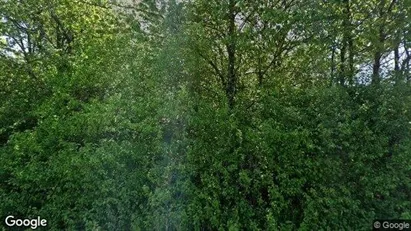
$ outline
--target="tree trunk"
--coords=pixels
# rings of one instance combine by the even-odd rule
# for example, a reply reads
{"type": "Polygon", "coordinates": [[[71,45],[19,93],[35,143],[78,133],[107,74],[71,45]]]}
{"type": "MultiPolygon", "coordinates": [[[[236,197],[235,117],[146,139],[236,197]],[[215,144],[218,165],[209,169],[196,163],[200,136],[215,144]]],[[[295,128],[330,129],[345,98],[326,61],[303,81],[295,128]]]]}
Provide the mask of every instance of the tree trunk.
{"type": "Polygon", "coordinates": [[[339,80],[339,84],[342,86],[344,86],[345,80],[345,58],[346,48],[345,41],[343,41],[343,43],[340,54],[340,63],[339,80]]]}
{"type": "Polygon", "coordinates": [[[353,85],[354,73],[354,44],[352,35],[351,14],[351,9],[350,2],[349,0],[345,0],[345,18],[344,39],[347,44],[348,52],[348,73],[346,73],[346,79],[348,79],[349,84],[353,85]]]}
{"type": "Polygon", "coordinates": [[[236,47],[235,34],[236,30],[235,25],[235,0],[230,0],[229,5],[229,10],[228,21],[229,25],[228,42],[226,46],[228,57],[227,83],[226,91],[226,95],[228,99],[228,105],[231,110],[234,106],[235,102],[236,86],[237,82],[236,69],[236,47]]]}
{"type": "Polygon", "coordinates": [[[348,59],[349,65],[349,71],[348,76],[349,84],[352,85],[354,84],[354,77],[355,73],[354,66],[354,50],[353,39],[350,33],[350,36],[348,40],[348,51],[349,61],[348,59]]]}
{"type": "Polygon", "coordinates": [[[372,75],[372,84],[378,85],[380,82],[380,74],[381,64],[382,52],[384,45],[385,38],[384,34],[383,25],[380,25],[379,36],[379,42],[376,47],[376,50],[374,54],[373,72],[372,75]]]}
{"type": "Polygon", "coordinates": [[[344,0],[344,5],[343,12],[344,16],[342,24],[343,31],[343,35],[342,46],[340,56],[340,65],[339,82],[343,87],[348,79],[349,84],[353,84],[354,64],[353,39],[351,29],[352,29],[351,22],[351,17],[350,0],[344,0]],[[348,56],[348,72],[347,69],[347,54],[348,56]]]}
{"type": "Polygon", "coordinates": [[[330,82],[333,82],[335,77],[335,55],[336,49],[334,45],[332,47],[331,53],[332,51],[331,56],[331,68],[330,73],[332,81],[330,82]]]}

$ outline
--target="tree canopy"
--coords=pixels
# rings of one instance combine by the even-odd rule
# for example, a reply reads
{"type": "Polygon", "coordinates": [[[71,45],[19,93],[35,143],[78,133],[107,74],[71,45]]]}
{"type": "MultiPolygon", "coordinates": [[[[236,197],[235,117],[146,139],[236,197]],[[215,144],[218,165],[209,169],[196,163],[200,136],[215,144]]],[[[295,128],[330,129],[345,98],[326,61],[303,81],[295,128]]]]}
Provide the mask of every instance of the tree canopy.
{"type": "Polygon", "coordinates": [[[0,0],[0,213],[2,230],[9,229],[3,221],[6,216],[47,219],[47,229],[54,230],[370,230],[374,219],[411,219],[411,2],[391,0],[342,0],[338,1],[300,0],[257,1],[247,0],[152,0],[130,1],[84,0],[0,0]]]}

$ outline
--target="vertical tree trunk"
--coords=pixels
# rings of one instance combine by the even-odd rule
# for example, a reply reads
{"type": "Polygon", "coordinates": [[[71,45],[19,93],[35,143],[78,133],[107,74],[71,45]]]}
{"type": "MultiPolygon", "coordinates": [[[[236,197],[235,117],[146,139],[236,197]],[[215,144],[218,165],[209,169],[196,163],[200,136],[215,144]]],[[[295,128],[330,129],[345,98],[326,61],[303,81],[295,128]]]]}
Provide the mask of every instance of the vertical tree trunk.
{"type": "MultiPolygon", "coordinates": [[[[375,49],[376,49],[374,55],[373,71],[372,76],[372,84],[377,85],[380,83],[380,78],[381,80],[380,74],[382,53],[384,49],[385,36],[384,33],[384,26],[382,21],[379,26],[378,43],[374,45],[375,49]]],[[[380,0],[379,5],[379,16],[380,18],[384,18],[385,14],[384,10],[385,0],[380,0]]]]}
{"type": "Polygon", "coordinates": [[[350,36],[348,40],[348,51],[349,61],[348,59],[349,65],[349,71],[348,76],[349,84],[352,85],[354,84],[354,77],[355,73],[354,64],[354,44],[353,39],[350,32],[350,36]]]}
{"type": "Polygon", "coordinates": [[[258,76],[258,83],[259,87],[262,87],[263,83],[263,79],[264,75],[263,77],[264,74],[262,68],[262,61],[261,57],[258,57],[258,74],[257,72],[258,76]]]}
{"type": "Polygon", "coordinates": [[[343,43],[340,53],[340,62],[339,79],[339,84],[342,86],[344,86],[345,80],[345,61],[346,45],[344,40],[343,43]]]}
{"type": "Polygon", "coordinates": [[[344,1],[345,5],[345,16],[344,39],[347,44],[348,58],[348,73],[346,73],[346,79],[348,79],[349,84],[353,85],[354,73],[354,44],[352,35],[351,10],[350,0],[346,0],[344,1]]]}
{"type": "Polygon", "coordinates": [[[396,43],[394,49],[394,71],[396,75],[399,74],[400,70],[400,57],[399,50],[401,42],[400,34],[397,30],[396,32],[396,43]]]}
{"type": "Polygon", "coordinates": [[[332,52],[331,55],[331,68],[330,73],[332,81],[331,82],[335,81],[334,80],[335,74],[335,55],[336,49],[334,45],[333,45],[331,49],[332,49],[331,52],[332,52]]]}
{"type": "Polygon", "coordinates": [[[354,59],[353,44],[351,20],[351,9],[349,0],[344,0],[343,16],[344,16],[342,24],[343,31],[343,35],[342,46],[340,56],[340,65],[339,82],[343,87],[348,79],[349,84],[353,84],[354,64],[354,59]],[[347,54],[348,56],[348,67],[347,64],[347,54]]]}
{"type": "Polygon", "coordinates": [[[408,47],[404,46],[406,57],[402,62],[401,69],[402,76],[403,74],[406,79],[407,83],[410,83],[410,66],[411,54],[408,50],[408,47]]]}
{"type": "Polygon", "coordinates": [[[228,100],[228,105],[231,110],[234,107],[235,101],[236,86],[237,82],[236,69],[236,47],[235,34],[236,30],[235,25],[235,0],[230,0],[229,5],[229,10],[228,21],[229,25],[228,41],[226,46],[228,57],[227,83],[226,93],[228,100]]]}
{"type": "Polygon", "coordinates": [[[401,82],[402,81],[401,77],[400,68],[399,58],[400,60],[399,49],[399,43],[397,43],[396,47],[394,49],[394,75],[395,83],[397,84],[401,82]]]}
{"type": "Polygon", "coordinates": [[[385,36],[384,35],[383,25],[380,25],[379,36],[379,42],[376,47],[376,50],[374,54],[373,72],[372,75],[372,84],[378,85],[380,82],[380,74],[381,64],[382,52],[384,45],[385,36]]]}
{"type": "Polygon", "coordinates": [[[374,55],[373,71],[372,76],[372,84],[379,84],[380,80],[380,76],[379,73],[380,69],[380,65],[381,53],[377,51],[374,55]]]}
{"type": "Polygon", "coordinates": [[[399,45],[398,43],[394,49],[394,68],[395,74],[399,74],[398,73],[400,70],[400,66],[399,61],[400,57],[399,52],[399,45]]]}

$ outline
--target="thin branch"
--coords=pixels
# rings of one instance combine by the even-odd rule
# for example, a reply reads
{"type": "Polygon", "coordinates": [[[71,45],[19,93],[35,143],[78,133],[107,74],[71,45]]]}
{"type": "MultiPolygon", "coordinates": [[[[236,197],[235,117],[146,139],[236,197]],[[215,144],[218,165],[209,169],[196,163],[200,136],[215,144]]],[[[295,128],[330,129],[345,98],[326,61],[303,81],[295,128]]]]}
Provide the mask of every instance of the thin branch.
{"type": "Polygon", "coordinates": [[[396,2],[396,0],[392,0],[387,11],[387,13],[390,13],[391,12],[393,7],[396,2]]]}
{"type": "Polygon", "coordinates": [[[224,87],[226,86],[226,84],[224,76],[221,72],[220,70],[214,62],[206,57],[206,56],[201,53],[201,51],[197,50],[199,55],[212,67],[217,75],[220,79],[220,80],[224,87]]]}
{"type": "Polygon", "coordinates": [[[411,60],[411,55],[409,51],[408,52],[408,48],[405,47],[405,52],[407,57],[404,59],[401,65],[401,71],[403,71],[404,72],[406,67],[409,63],[411,60]]]}
{"type": "Polygon", "coordinates": [[[238,30],[239,32],[242,31],[247,22],[249,22],[250,17],[253,15],[254,15],[254,13],[258,10],[255,8],[254,7],[253,11],[252,11],[246,16],[241,25],[240,25],[238,30]]]}

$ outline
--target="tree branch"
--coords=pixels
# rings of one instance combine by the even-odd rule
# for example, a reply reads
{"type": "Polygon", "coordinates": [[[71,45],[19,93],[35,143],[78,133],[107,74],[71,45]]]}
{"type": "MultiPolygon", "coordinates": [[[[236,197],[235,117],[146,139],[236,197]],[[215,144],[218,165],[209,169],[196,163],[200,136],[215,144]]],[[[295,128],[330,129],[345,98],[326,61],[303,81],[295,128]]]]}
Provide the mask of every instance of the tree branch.
{"type": "Polygon", "coordinates": [[[197,51],[201,58],[202,58],[212,67],[216,74],[220,79],[220,80],[224,87],[226,86],[226,82],[224,76],[221,72],[221,71],[213,61],[209,59],[204,55],[202,54],[200,50],[197,50],[197,51]]]}

